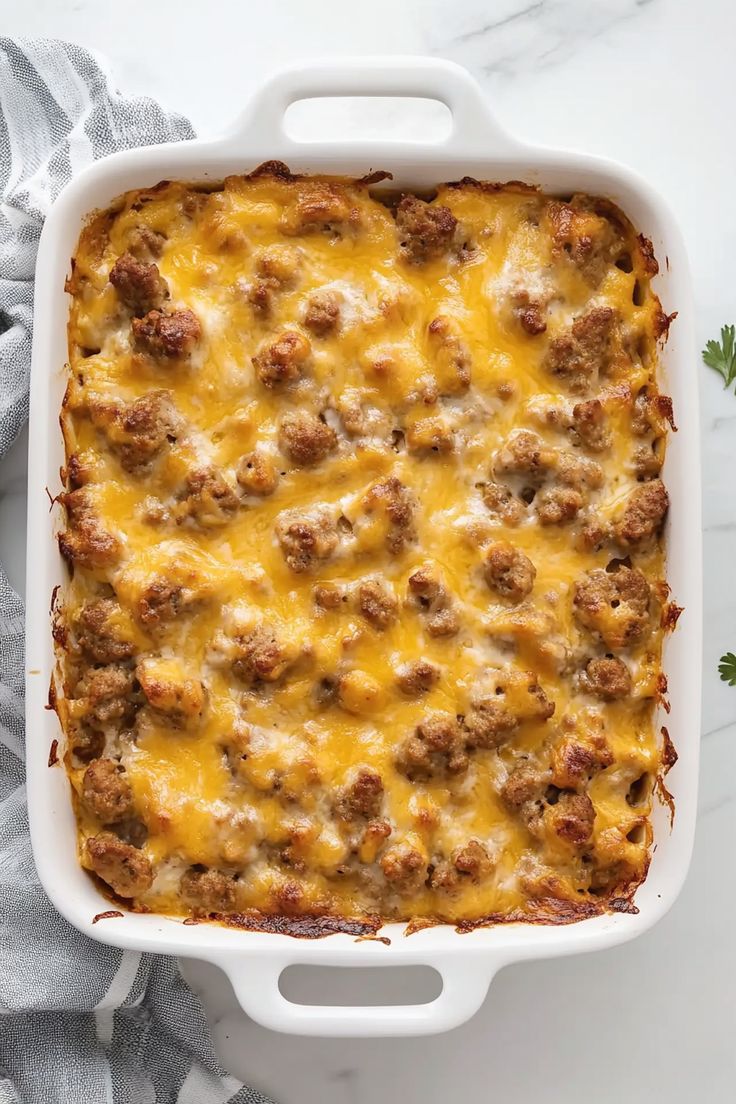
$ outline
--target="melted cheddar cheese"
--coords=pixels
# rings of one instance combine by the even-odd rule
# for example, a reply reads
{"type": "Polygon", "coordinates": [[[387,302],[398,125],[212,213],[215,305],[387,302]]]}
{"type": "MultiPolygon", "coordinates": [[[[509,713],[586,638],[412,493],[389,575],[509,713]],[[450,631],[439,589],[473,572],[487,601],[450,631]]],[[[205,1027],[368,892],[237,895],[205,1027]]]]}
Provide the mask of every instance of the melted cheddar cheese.
{"type": "Polygon", "coordinates": [[[647,244],[612,205],[583,196],[561,201],[522,186],[444,185],[430,202],[378,193],[370,182],[295,177],[272,165],[207,190],[173,182],[130,194],[91,221],[81,236],[70,279],[69,384],[62,417],[67,456],[66,527],[59,541],[74,570],[56,621],[63,681],[59,704],[79,825],[81,862],[135,907],[176,914],[266,913],[462,920],[583,916],[632,891],[647,872],[652,785],[661,761],[653,720],[660,680],[660,607],[666,596],[660,533],[667,497],[659,478],[668,409],[656,386],[657,342],[667,324],[649,283],[656,266],[647,244]]]}

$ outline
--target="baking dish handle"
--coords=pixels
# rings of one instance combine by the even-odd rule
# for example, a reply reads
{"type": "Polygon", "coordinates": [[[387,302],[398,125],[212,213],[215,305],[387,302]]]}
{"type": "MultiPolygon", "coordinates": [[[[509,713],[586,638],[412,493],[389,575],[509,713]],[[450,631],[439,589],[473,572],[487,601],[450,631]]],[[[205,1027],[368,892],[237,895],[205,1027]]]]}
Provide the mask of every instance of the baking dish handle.
{"type": "MultiPolygon", "coordinates": [[[[431,961],[416,960],[411,964],[432,966],[442,977],[442,991],[434,1000],[418,1004],[375,1006],[338,1006],[297,1004],[285,998],[279,989],[279,977],[287,966],[300,964],[299,959],[277,960],[267,957],[236,960],[229,956],[214,960],[229,977],[240,1005],[253,1020],[272,1030],[298,1035],[330,1037],[375,1037],[416,1036],[443,1032],[461,1025],[473,1016],[483,1003],[491,981],[501,963],[454,955],[440,961],[431,955],[431,961]]],[[[373,955],[366,959],[327,964],[351,967],[388,969],[393,963],[377,964],[373,955]]]]}
{"type": "MultiPolygon", "coordinates": [[[[499,125],[489,109],[480,86],[464,68],[450,61],[426,57],[388,56],[384,57],[361,57],[314,62],[277,73],[255,94],[226,137],[230,140],[241,139],[243,148],[259,148],[287,158],[291,152],[303,154],[310,144],[295,141],[284,129],[285,113],[291,104],[304,99],[343,97],[426,98],[444,103],[452,115],[452,124],[447,138],[432,142],[408,142],[397,139],[397,145],[419,146],[465,156],[518,152],[523,147],[499,125]]],[[[370,145],[372,140],[356,141],[361,147],[370,145]]]]}

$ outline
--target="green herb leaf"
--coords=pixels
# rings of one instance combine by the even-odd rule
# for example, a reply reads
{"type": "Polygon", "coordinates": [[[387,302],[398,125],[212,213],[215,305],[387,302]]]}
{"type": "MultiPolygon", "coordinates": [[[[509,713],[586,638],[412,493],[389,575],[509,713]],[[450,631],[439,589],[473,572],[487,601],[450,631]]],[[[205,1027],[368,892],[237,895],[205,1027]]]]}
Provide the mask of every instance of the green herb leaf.
{"type": "Polygon", "coordinates": [[[718,668],[721,680],[728,683],[731,687],[736,686],[736,656],[732,651],[722,656],[718,668]]]}
{"type": "Polygon", "coordinates": [[[724,385],[727,389],[736,378],[736,327],[732,325],[722,326],[720,343],[714,340],[708,341],[702,354],[705,364],[719,373],[724,380],[724,385]]]}

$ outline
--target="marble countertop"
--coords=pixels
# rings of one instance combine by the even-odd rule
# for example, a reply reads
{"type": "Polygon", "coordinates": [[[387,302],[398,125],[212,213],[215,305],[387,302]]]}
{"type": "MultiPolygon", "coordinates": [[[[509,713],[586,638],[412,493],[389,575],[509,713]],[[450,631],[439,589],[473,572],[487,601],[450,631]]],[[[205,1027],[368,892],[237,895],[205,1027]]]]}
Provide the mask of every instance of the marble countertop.
{"type": "MultiPolygon", "coordinates": [[[[727,50],[736,37],[736,6],[729,0],[459,0],[373,0],[365,4],[281,0],[256,6],[237,0],[217,0],[195,15],[175,0],[128,0],[123,8],[109,0],[38,0],[22,6],[4,1],[3,34],[65,36],[106,54],[124,91],[148,93],[190,116],[202,136],[223,128],[266,74],[292,60],[343,53],[425,53],[459,60],[480,79],[498,116],[509,129],[532,141],[605,154],[639,169],[668,200],[684,230],[692,263],[700,344],[736,317],[731,251],[736,248],[733,190],[736,177],[736,146],[731,139],[733,81],[727,50]]],[[[229,985],[214,967],[188,963],[187,974],[204,999],[221,1057],[230,1071],[265,1089],[283,1104],[364,1104],[376,1100],[434,1104],[455,1098],[524,1104],[540,1095],[548,1102],[688,1101],[705,1088],[713,1104],[733,1099],[736,948],[731,929],[736,897],[732,848],[736,833],[736,691],[717,680],[719,654],[736,647],[736,591],[729,566],[736,558],[736,484],[731,466],[736,455],[736,397],[725,393],[716,375],[694,362],[701,384],[704,463],[705,635],[702,767],[699,825],[692,870],[680,900],[656,929],[625,947],[578,958],[508,967],[496,978],[483,1009],[470,1023],[441,1038],[378,1041],[287,1039],[254,1025],[238,1009],[229,985]]],[[[23,589],[25,436],[0,466],[0,557],[17,588],[23,589]]],[[[388,118],[372,113],[370,125],[404,134],[433,123],[401,109],[388,118]]],[[[335,133],[355,126],[353,114],[321,105],[311,125],[335,133]]],[[[338,983],[320,978],[322,993],[338,983]]]]}

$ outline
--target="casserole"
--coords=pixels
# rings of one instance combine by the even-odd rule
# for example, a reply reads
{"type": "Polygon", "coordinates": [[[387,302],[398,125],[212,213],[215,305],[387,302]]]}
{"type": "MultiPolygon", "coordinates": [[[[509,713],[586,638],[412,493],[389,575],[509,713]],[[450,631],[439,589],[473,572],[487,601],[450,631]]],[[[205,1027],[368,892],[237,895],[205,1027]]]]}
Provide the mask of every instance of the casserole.
{"type": "Polygon", "coordinates": [[[655,268],[648,243],[608,201],[579,194],[566,202],[530,188],[464,181],[441,186],[432,200],[376,192],[377,182],[294,175],[274,163],[206,188],[171,182],[129,193],[86,225],[72,263],[68,385],[62,414],[67,492],[60,546],[73,571],[53,610],[60,672],[55,695],[80,831],[80,860],[133,907],[159,913],[290,919],[464,921],[582,919],[628,899],[648,869],[650,796],[665,745],[653,723],[661,681],[664,485],[659,477],[672,402],[657,392],[658,342],[669,321],[648,284],[655,268]]]}
{"type": "Polygon", "coordinates": [[[28,656],[29,801],[34,851],[42,884],[64,916],[81,929],[114,945],[205,958],[225,968],[246,1011],[268,1027],[311,1034],[412,1034],[443,1030],[463,1022],[480,1004],[495,969],[509,961],[609,946],[639,933],[655,921],[674,898],[684,875],[692,842],[696,788],[699,685],[699,492],[695,382],[685,373],[692,349],[686,264],[678,234],[646,187],[626,172],[583,157],[528,150],[505,135],[489,117],[477,87],[463,71],[446,63],[396,59],[294,71],[277,78],[254,100],[234,130],[222,140],[128,152],[88,169],[61,195],[45,227],[39,254],[37,282],[37,326],[34,341],[29,488],[29,549],[49,548],[41,566],[29,552],[28,656]],[[655,852],[648,878],[635,896],[638,912],[598,916],[561,929],[509,924],[460,934],[443,925],[404,936],[402,925],[388,925],[380,932],[391,944],[336,934],[306,943],[275,932],[254,932],[183,924],[161,916],[133,914],[92,922],[109,905],[76,865],[74,823],[63,772],[47,769],[48,747],[56,735],[56,722],[43,710],[53,662],[48,630],[48,594],[65,576],[50,538],[44,484],[55,491],[64,454],[54,425],[66,378],[60,369],[49,382],[49,366],[63,362],[67,308],[61,290],[82,221],[91,209],[105,206],[121,192],[166,178],[216,180],[274,158],[284,159],[295,172],[360,175],[377,168],[392,171],[396,188],[428,189],[439,181],[468,175],[483,180],[520,179],[554,193],[591,192],[613,200],[653,242],[655,252],[666,265],[653,286],[665,305],[680,312],[664,357],[664,376],[681,429],[671,440],[663,475],[672,495],[668,573],[676,601],[686,607],[682,628],[666,642],[664,664],[670,683],[671,714],[666,724],[681,758],[668,777],[677,809],[671,832],[666,801],[654,813],[655,852]],[[342,147],[294,144],[282,131],[283,114],[288,104],[304,97],[333,94],[427,96],[445,102],[453,114],[453,131],[444,143],[412,146],[373,142],[342,147]],[[308,1008],[287,1003],[278,990],[278,975],[294,962],[358,966],[418,963],[434,966],[444,978],[442,995],[428,1005],[388,1008],[308,1008]]]}

